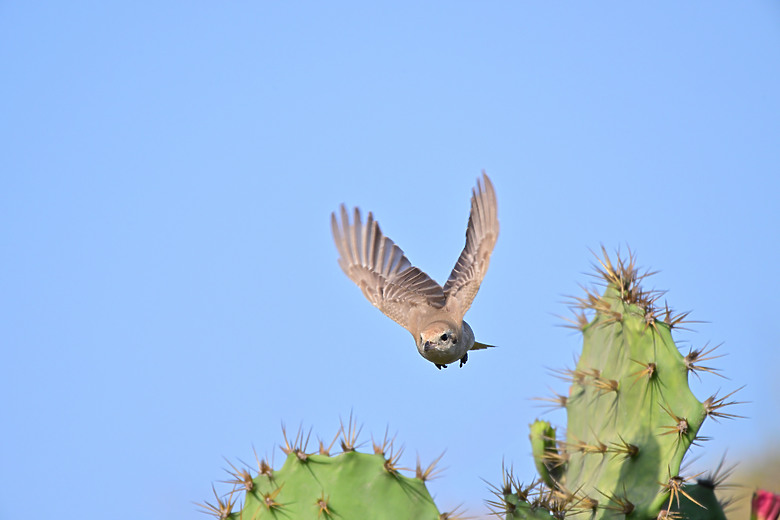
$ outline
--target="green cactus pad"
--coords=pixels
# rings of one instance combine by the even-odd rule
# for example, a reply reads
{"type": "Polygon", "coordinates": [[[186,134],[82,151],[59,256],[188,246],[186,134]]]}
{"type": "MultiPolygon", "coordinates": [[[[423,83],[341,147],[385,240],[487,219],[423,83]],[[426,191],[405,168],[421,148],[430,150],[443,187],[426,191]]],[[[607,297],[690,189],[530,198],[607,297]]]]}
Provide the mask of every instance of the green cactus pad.
{"type": "Polygon", "coordinates": [[[549,487],[555,487],[562,477],[562,461],[560,461],[558,451],[556,447],[556,430],[546,421],[536,420],[530,427],[531,432],[529,437],[531,441],[532,450],[537,470],[543,481],[549,487]]]}
{"type": "MultiPolygon", "coordinates": [[[[737,417],[718,410],[730,404],[714,396],[700,403],[689,388],[688,375],[693,370],[713,371],[699,364],[711,351],[696,350],[686,356],[680,353],[672,337],[672,331],[688,314],[675,315],[667,308],[660,312],[656,304],[662,293],[643,289],[639,283],[651,273],[640,274],[630,253],[627,262],[619,256],[614,266],[605,251],[597,271],[605,286],[601,294],[587,289],[585,297],[575,298],[579,311],[575,324],[583,335],[583,348],[575,369],[561,372],[570,383],[568,397],[551,400],[566,408],[567,415],[566,438],[554,442],[555,431],[547,422],[538,421],[531,425],[531,443],[536,465],[546,489],[536,489],[537,496],[545,497],[545,507],[559,517],[577,515],[593,520],[607,518],[646,519],[662,516],[674,517],[722,519],[723,513],[711,490],[690,482],[679,474],[681,463],[707,416],[737,417]]],[[[527,509],[509,503],[517,494],[505,494],[506,513],[527,509]]]]}
{"type": "Polygon", "coordinates": [[[289,454],[282,468],[269,475],[260,475],[254,479],[255,486],[251,492],[247,492],[242,512],[243,518],[285,518],[308,519],[337,518],[359,518],[371,511],[370,517],[379,519],[415,518],[439,520],[439,513],[422,480],[408,477],[386,467],[387,460],[380,454],[370,454],[355,452],[346,452],[335,456],[321,455],[309,455],[303,460],[294,453],[289,454]]]}
{"type": "Polygon", "coordinates": [[[392,441],[386,441],[381,445],[374,445],[374,454],[355,452],[356,434],[351,421],[350,428],[344,432],[341,443],[342,453],[330,456],[329,449],[321,445],[318,453],[308,453],[300,431],[292,445],[286,438],[282,450],[288,455],[282,467],[275,470],[264,461],[259,461],[257,473],[235,468],[228,472],[235,478],[227,482],[234,485],[234,489],[225,500],[217,495],[217,505],[207,503],[201,507],[221,520],[232,519],[252,520],[275,519],[318,520],[360,518],[383,520],[406,518],[437,520],[454,517],[440,514],[424,482],[435,473],[433,464],[424,470],[418,465],[415,478],[402,475],[398,466],[399,452],[393,454],[392,441]],[[236,502],[244,505],[236,511],[236,502]],[[233,495],[243,495],[242,500],[233,495]]]}
{"type": "Polygon", "coordinates": [[[621,299],[618,287],[610,284],[601,299],[601,307],[584,331],[583,351],[574,373],[566,408],[568,417],[566,449],[570,457],[562,486],[606,505],[616,497],[634,504],[636,517],[653,516],[666,499],[663,483],[678,475],[682,459],[707,415],[704,408],[689,389],[686,364],[671,337],[670,326],[646,315],[647,310],[621,299]]]}

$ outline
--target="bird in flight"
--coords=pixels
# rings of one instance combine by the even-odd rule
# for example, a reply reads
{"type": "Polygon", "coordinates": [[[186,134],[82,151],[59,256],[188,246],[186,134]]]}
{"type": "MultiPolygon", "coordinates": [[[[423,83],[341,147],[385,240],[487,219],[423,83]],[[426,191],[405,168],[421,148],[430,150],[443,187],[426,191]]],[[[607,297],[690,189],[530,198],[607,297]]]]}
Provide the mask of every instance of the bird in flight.
{"type": "Polygon", "coordinates": [[[459,360],[461,368],[467,361],[469,350],[483,349],[490,346],[476,342],[472,329],[463,319],[473,300],[488,269],[490,257],[498,236],[497,201],[493,184],[483,170],[481,182],[472,190],[471,209],[466,234],[466,244],[443,288],[424,272],[411,264],[402,251],[391,239],[383,235],[371,212],[363,224],[359,208],[354,208],[352,223],[346,208],[342,203],[340,210],[340,221],[335,212],[331,214],[331,224],[334,240],[339,253],[338,263],[347,276],[358,285],[367,299],[386,315],[408,330],[413,335],[419,353],[439,369],[459,360]]]}

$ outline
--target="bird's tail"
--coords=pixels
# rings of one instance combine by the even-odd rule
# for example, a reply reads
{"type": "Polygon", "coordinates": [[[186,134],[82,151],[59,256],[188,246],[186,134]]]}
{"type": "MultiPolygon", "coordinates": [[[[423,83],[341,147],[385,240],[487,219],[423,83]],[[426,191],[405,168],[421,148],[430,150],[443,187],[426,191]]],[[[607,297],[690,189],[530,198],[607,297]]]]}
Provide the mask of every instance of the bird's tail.
{"type": "Polygon", "coordinates": [[[490,348],[495,348],[495,346],[482,343],[478,342],[475,341],[473,346],[472,346],[470,350],[478,350],[490,348]]]}

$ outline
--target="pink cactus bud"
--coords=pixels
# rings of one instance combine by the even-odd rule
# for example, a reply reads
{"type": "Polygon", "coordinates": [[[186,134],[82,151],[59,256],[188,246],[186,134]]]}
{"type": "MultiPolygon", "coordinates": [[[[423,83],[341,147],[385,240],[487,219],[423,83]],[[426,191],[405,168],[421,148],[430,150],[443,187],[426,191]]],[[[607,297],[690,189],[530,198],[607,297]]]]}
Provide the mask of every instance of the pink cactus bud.
{"type": "Polygon", "coordinates": [[[777,520],[780,515],[780,495],[764,490],[759,490],[754,493],[752,500],[752,507],[751,520],[777,520]]]}

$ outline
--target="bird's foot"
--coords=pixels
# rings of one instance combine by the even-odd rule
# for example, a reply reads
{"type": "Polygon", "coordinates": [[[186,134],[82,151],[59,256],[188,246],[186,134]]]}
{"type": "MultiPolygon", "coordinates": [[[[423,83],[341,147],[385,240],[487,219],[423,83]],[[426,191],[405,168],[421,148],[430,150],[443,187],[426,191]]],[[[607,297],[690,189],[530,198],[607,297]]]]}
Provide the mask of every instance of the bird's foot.
{"type": "Polygon", "coordinates": [[[461,368],[465,365],[468,360],[468,355],[466,352],[463,357],[460,359],[460,363],[459,368],[461,368]]]}
{"type": "Polygon", "coordinates": [[[447,365],[445,364],[435,364],[436,368],[440,370],[443,368],[447,368],[447,365]]]}

